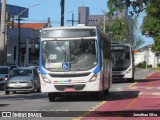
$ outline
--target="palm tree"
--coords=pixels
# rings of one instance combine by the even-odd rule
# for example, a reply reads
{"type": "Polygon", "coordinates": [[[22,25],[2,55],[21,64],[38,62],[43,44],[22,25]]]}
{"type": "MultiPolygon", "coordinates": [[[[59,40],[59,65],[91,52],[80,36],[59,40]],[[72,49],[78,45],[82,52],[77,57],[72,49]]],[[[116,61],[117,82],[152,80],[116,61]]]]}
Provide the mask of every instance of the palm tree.
{"type": "Polygon", "coordinates": [[[61,6],[61,26],[64,26],[64,12],[65,0],[61,0],[60,4],[61,6]]]}

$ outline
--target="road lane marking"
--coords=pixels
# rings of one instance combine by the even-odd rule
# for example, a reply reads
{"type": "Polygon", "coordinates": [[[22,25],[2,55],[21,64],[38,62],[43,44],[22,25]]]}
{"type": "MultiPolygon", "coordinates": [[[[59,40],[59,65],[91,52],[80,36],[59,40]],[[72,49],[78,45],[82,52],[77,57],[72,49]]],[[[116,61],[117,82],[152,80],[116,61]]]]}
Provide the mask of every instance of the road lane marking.
{"type": "Polygon", "coordinates": [[[144,92],[139,92],[138,96],[142,95],[143,93],[144,92]]]}
{"type": "Polygon", "coordinates": [[[152,95],[160,95],[160,92],[153,92],[152,95]]]}
{"type": "Polygon", "coordinates": [[[109,101],[102,101],[100,102],[95,105],[95,107],[91,107],[91,109],[90,109],[86,112],[82,113],[84,114],[79,117],[74,118],[71,120],[79,120],[83,118],[88,115],[94,111],[99,107],[108,102],[109,101]]]}
{"type": "Polygon", "coordinates": [[[127,107],[128,109],[132,107],[132,105],[136,102],[138,98],[134,98],[128,105],[127,107]]]}
{"type": "Polygon", "coordinates": [[[136,82],[132,84],[127,87],[132,87],[134,85],[138,83],[136,82]]]}

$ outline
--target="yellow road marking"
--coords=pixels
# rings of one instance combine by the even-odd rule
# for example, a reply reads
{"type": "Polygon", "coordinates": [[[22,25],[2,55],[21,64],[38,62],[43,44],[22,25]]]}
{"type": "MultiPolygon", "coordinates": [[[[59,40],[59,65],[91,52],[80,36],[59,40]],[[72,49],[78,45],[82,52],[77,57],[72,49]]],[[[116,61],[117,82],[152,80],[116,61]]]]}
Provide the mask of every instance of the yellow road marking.
{"type": "Polygon", "coordinates": [[[79,120],[86,116],[99,107],[108,102],[109,101],[101,101],[103,102],[99,102],[99,103],[94,106],[96,107],[93,107],[88,111],[84,113],[83,114],[81,117],[77,117],[72,119],[73,120],[79,120]]]}
{"type": "Polygon", "coordinates": [[[127,87],[132,87],[134,85],[138,83],[136,82],[132,84],[127,87]]]}
{"type": "Polygon", "coordinates": [[[135,103],[138,98],[136,98],[132,100],[127,107],[128,109],[132,107],[131,106],[135,103]]]}

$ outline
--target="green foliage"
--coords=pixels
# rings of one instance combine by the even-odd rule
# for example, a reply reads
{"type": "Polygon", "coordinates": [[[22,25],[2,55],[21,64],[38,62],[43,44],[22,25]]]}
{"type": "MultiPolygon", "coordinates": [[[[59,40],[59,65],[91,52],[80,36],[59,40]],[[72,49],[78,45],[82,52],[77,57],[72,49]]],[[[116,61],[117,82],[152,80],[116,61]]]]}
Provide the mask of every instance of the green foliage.
{"type": "Polygon", "coordinates": [[[133,34],[135,33],[133,33],[136,27],[136,19],[131,19],[131,23],[128,23],[126,18],[116,19],[112,19],[113,16],[116,17],[112,14],[115,12],[124,10],[126,4],[127,6],[129,5],[125,0],[125,2],[122,0],[108,0],[107,4],[109,9],[109,13],[108,11],[107,15],[110,19],[110,21],[106,26],[106,32],[109,33],[113,33],[108,35],[113,38],[112,39],[117,42],[121,42],[126,43],[126,42],[131,44],[135,47],[133,48],[137,48],[145,42],[140,38],[135,35],[133,34]],[[129,24],[131,24],[132,28],[129,28],[129,24]]]}
{"type": "MultiPolygon", "coordinates": [[[[136,67],[141,68],[146,68],[146,61],[143,62],[138,64],[136,67]]],[[[152,68],[152,65],[147,65],[147,68],[152,68]]]]}
{"type": "Polygon", "coordinates": [[[156,51],[160,51],[160,0],[129,0],[108,0],[108,7],[111,11],[110,12],[116,11],[115,7],[116,8],[119,9],[123,6],[126,5],[128,7],[132,7],[132,10],[128,12],[133,16],[134,15],[138,15],[145,10],[146,14],[147,14],[143,21],[143,23],[141,27],[143,35],[147,33],[154,39],[154,45],[152,46],[152,50],[156,52],[156,51]]]}
{"type": "Polygon", "coordinates": [[[135,49],[139,48],[143,43],[144,45],[144,40],[140,37],[136,36],[134,39],[134,47],[133,45],[134,49],[135,49]]]}
{"type": "Polygon", "coordinates": [[[125,39],[129,39],[127,37],[129,34],[127,24],[125,20],[126,19],[115,19],[113,20],[106,25],[106,32],[109,33],[109,36],[112,37],[113,40],[118,42],[119,40],[119,42],[124,40],[125,39]]]}
{"type": "Polygon", "coordinates": [[[149,1],[147,5],[146,13],[147,15],[144,19],[142,26],[142,34],[144,34],[148,33],[154,40],[154,45],[152,46],[152,50],[156,52],[156,51],[160,51],[160,0],[151,0],[153,1],[149,1]]]}

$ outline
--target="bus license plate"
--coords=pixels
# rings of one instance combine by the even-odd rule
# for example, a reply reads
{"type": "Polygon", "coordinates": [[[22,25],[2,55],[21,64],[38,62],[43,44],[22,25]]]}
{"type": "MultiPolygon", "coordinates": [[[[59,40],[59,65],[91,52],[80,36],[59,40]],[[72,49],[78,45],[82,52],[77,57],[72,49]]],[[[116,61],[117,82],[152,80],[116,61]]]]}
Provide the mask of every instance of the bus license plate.
{"type": "Polygon", "coordinates": [[[64,91],[67,92],[74,92],[76,90],[73,88],[68,87],[67,89],[66,87],[64,91]]]}

